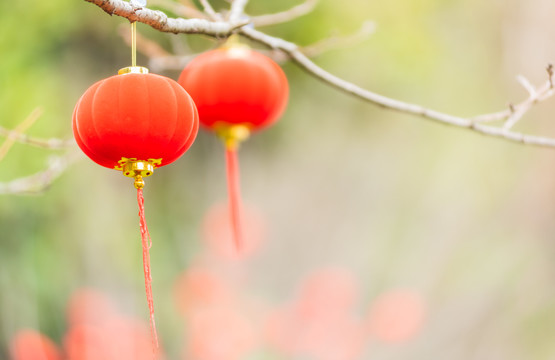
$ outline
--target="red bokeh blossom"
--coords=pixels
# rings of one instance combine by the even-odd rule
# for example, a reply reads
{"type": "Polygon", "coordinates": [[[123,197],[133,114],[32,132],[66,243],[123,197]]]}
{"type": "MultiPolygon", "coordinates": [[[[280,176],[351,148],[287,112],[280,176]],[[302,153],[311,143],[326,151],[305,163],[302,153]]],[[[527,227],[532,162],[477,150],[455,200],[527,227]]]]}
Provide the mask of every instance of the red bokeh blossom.
{"type": "Polygon", "coordinates": [[[426,315],[426,305],[421,295],[414,291],[403,289],[399,289],[386,292],[377,297],[370,306],[367,320],[368,322],[368,329],[370,336],[374,337],[384,342],[391,343],[399,343],[407,341],[415,337],[422,329],[426,315]]]}
{"type": "Polygon", "coordinates": [[[202,223],[202,231],[203,239],[211,253],[225,260],[231,260],[244,259],[253,255],[260,247],[266,234],[266,228],[264,219],[260,212],[253,207],[247,206],[242,206],[241,217],[242,245],[240,250],[237,249],[232,238],[232,227],[228,204],[216,204],[207,211],[202,223]]]}
{"type": "Polygon", "coordinates": [[[289,305],[277,310],[268,318],[267,327],[268,342],[277,349],[289,356],[306,356],[319,360],[351,360],[358,359],[364,348],[365,334],[362,322],[353,313],[353,308],[356,301],[358,290],[354,276],[346,270],[338,268],[325,268],[317,271],[309,275],[301,285],[297,298],[289,305]]]}
{"type": "Polygon", "coordinates": [[[192,316],[188,325],[188,335],[186,348],[182,359],[191,360],[237,360],[246,359],[249,353],[255,349],[258,344],[257,331],[251,320],[243,314],[231,308],[219,307],[221,308],[209,308],[199,311],[192,316]]]}
{"type": "Polygon", "coordinates": [[[10,346],[11,360],[61,360],[62,358],[61,352],[55,344],[54,342],[44,335],[34,330],[26,329],[28,330],[21,330],[15,334],[11,341],[10,346]]]}

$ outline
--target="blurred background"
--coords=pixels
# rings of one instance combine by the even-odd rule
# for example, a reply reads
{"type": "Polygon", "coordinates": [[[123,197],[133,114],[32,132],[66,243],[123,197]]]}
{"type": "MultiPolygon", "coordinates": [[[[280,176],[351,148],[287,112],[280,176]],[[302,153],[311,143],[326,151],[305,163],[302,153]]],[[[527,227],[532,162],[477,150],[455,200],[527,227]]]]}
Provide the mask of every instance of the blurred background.
{"type": "MultiPolygon", "coordinates": [[[[555,358],[555,261],[555,151],[516,144],[381,109],[340,93],[285,62],[291,93],[287,111],[277,125],[253,137],[240,148],[241,178],[249,252],[239,257],[230,253],[225,211],[226,191],[223,146],[210,134],[202,132],[184,157],[149,178],[145,190],[146,215],[153,243],[151,251],[156,320],[167,359],[229,360],[256,359],[551,359],[555,358]]],[[[343,1],[321,0],[313,12],[288,23],[259,29],[305,46],[331,36],[343,36],[357,32],[363,22],[371,19],[378,25],[374,34],[357,43],[322,53],[313,60],[328,71],[381,94],[460,116],[472,116],[502,110],[528,96],[514,77],[521,73],[535,85],[546,81],[546,65],[555,59],[555,3],[548,0],[439,0],[343,1]]],[[[0,358],[7,359],[22,328],[39,331],[68,356],[72,321],[70,300],[87,290],[145,326],[148,316],[145,298],[137,204],[131,180],[81,157],[39,195],[0,195],[0,358]]],[[[73,106],[84,91],[93,83],[130,64],[130,50],[119,33],[128,22],[83,1],[55,0],[42,2],[0,1],[0,126],[13,130],[38,106],[44,112],[27,133],[36,137],[70,139],[73,106]]],[[[15,144],[1,160],[0,184],[37,173],[67,152],[15,144]]],[[[139,33],[169,51],[192,55],[219,45],[206,36],[162,34],[139,23],[139,33]]],[[[555,138],[555,100],[535,106],[516,126],[514,130],[555,138]]],[[[251,0],[246,10],[252,15],[283,11],[299,1],[251,0]]],[[[101,306],[91,299],[80,311],[93,314],[101,306]]],[[[176,80],[180,71],[158,71],[176,80]]],[[[147,66],[150,60],[139,53],[138,63],[147,66]]],[[[212,1],[216,9],[228,6],[224,1],[212,1]]]]}

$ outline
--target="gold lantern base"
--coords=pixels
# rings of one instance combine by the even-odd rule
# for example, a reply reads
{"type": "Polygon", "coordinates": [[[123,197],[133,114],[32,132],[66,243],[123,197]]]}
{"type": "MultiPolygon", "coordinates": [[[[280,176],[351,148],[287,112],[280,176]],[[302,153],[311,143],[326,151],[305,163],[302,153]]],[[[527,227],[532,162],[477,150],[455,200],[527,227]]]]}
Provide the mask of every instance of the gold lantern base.
{"type": "Polygon", "coordinates": [[[242,142],[249,138],[251,130],[249,126],[244,124],[239,124],[231,125],[223,123],[216,123],[213,128],[216,133],[225,144],[226,148],[231,149],[236,149],[239,145],[242,142]]]}
{"type": "Polygon", "coordinates": [[[122,159],[118,162],[119,166],[116,166],[114,169],[122,171],[124,176],[131,177],[135,179],[134,184],[135,188],[140,189],[144,187],[145,183],[143,178],[147,177],[152,175],[156,166],[161,164],[162,159],[158,159],[138,160],[135,158],[128,158],[122,157],[122,159]]]}

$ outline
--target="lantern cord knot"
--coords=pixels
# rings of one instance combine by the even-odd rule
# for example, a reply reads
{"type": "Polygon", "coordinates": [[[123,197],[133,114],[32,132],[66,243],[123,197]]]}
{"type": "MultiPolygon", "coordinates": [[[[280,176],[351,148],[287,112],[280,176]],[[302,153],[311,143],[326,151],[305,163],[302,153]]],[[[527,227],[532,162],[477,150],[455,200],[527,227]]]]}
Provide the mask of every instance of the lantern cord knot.
{"type": "Polygon", "coordinates": [[[144,188],[145,183],[144,180],[141,175],[136,175],[135,178],[134,185],[136,189],[140,189],[144,188]]]}

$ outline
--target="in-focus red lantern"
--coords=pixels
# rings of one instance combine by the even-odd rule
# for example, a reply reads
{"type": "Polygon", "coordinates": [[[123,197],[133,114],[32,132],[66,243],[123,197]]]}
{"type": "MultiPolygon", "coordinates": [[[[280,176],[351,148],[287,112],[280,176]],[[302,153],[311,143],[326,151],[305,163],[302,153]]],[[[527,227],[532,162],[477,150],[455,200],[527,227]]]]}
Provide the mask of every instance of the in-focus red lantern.
{"type": "Polygon", "coordinates": [[[100,81],[91,86],[78,101],[73,114],[73,129],[75,138],[82,151],[96,163],[109,168],[124,171],[124,175],[137,178],[136,186],[142,186],[142,177],[150,176],[155,168],[170,164],[182,155],[194,141],[198,130],[198,115],[194,102],[178,83],[169,78],[154,74],[149,74],[147,69],[142,67],[129,67],[120,70],[120,74],[100,81]]]}
{"type": "Polygon", "coordinates": [[[137,189],[142,243],[146,294],[150,315],[150,322],[154,352],[159,348],[154,318],[150,265],[150,237],[146,223],[144,211],[144,200],[142,190],[144,186],[144,177],[150,176],[156,168],[169,164],[179,158],[192,144],[197,134],[199,125],[198,114],[193,100],[183,88],[175,81],[159,75],[149,74],[147,68],[133,66],[120,70],[118,75],[100,81],[88,88],[76,104],[73,115],[73,131],[77,143],[84,153],[99,165],[121,171],[124,175],[135,179],[134,185],[137,189]]]}
{"type": "Polygon", "coordinates": [[[255,51],[244,45],[234,44],[201,54],[191,61],[183,70],[178,81],[193,98],[198,109],[200,122],[203,127],[214,132],[223,140],[226,147],[226,154],[229,201],[234,236],[237,247],[241,248],[240,219],[240,204],[237,156],[236,152],[239,143],[247,138],[251,132],[265,128],[276,122],[283,113],[286,107],[289,91],[287,79],[280,66],[268,57],[255,51]]]}

